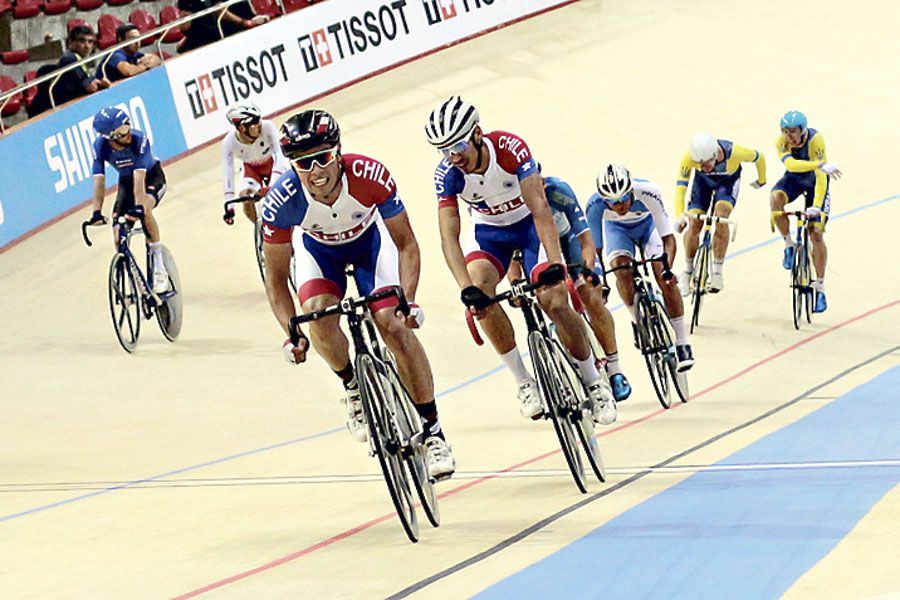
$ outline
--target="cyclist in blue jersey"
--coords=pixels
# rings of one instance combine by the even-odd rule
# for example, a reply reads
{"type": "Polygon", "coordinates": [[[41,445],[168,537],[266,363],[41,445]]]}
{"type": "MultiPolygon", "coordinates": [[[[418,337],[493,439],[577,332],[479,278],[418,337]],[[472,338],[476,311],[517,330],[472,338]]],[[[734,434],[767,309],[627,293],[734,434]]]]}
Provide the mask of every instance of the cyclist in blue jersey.
{"type": "MultiPolygon", "coordinates": [[[[152,262],[153,279],[152,287],[155,294],[168,291],[169,279],[163,258],[159,227],[153,212],[165,194],[166,180],[159,160],[155,157],[145,134],[132,128],[128,114],[113,105],[98,111],[93,120],[93,126],[99,136],[94,142],[93,183],[93,195],[91,224],[103,224],[107,222],[102,214],[105,192],[105,166],[108,162],[119,174],[118,190],[112,214],[113,218],[126,213],[136,217],[143,216],[152,262]]],[[[118,233],[117,228],[114,232],[114,244],[117,244],[118,233]]]]}

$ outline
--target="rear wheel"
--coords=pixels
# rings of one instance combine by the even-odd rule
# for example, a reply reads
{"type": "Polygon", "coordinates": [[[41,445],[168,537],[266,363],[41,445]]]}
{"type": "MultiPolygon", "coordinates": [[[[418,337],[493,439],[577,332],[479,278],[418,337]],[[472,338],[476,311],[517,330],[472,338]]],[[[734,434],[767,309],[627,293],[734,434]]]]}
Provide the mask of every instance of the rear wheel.
{"type": "Polygon", "coordinates": [[[567,407],[574,401],[574,391],[568,381],[561,372],[558,364],[547,341],[540,332],[534,331],[528,335],[528,343],[534,366],[539,390],[545,403],[546,409],[552,421],[565,459],[578,489],[583,493],[587,492],[584,468],[578,448],[574,427],[567,407]]]}
{"type": "Polygon", "coordinates": [[[123,254],[119,253],[112,258],[109,270],[108,292],[110,312],[115,332],[120,345],[129,353],[135,349],[140,332],[142,299],[139,293],[136,281],[128,260],[123,254]]]}
{"type": "Polygon", "coordinates": [[[180,279],[175,261],[168,249],[163,245],[162,250],[163,259],[169,276],[169,291],[161,295],[162,302],[156,309],[157,320],[164,336],[172,343],[176,340],[182,327],[183,305],[183,298],[180,279]]]}
{"type": "Polygon", "coordinates": [[[406,471],[400,454],[401,448],[387,405],[392,400],[385,388],[387,382],[377,371],[372,357],[366,353],[356,357],[356,372],[360,386],[361,398],[368,423],[370,443],[374,453],[378,458],[391,499],[407,537],[413,542],[418,542],[418,524],[406,471]]]}
{"type": "Polygon", "coordinates": [[[259,273],[264,284],[265,282],[265,259],[263,247],[262,219],[257,219],[254,228],[254,242],[255,252],[259,273]]]}

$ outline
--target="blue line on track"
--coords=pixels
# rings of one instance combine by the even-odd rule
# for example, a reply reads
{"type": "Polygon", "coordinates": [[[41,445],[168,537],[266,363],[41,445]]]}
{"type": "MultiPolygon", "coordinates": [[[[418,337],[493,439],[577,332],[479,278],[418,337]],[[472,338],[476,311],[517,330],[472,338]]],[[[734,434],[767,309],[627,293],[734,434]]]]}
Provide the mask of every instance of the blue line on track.
{"type": "MultiPolygon", "coordinates": [[[[289,440],[268,446],[250,450],[210,461],[181,468],[164,473],[126,482],[89,493],[56,502],[38,506],[22,511],[0,516],[0,523],[42,512],[54,508],[137,485],[192,471],[282,447],[315,439],[343,431],[343,426],[329,430],[289,440]]],[[[448,389],[435,394],[437,399],[464,388],[503,370],[504,366],[500,365],[448,389]]],[[[900,193],[863,205],[831,217],[832,221],[900,199],[900,193]]],[[[728,260],[778,241],[780,237],[775,237],[760,243],[731,253],[725,260],[728,260]]],[[[622,308],[623,304],[619,304],[609,309],[613,311],[622,308]]]]}

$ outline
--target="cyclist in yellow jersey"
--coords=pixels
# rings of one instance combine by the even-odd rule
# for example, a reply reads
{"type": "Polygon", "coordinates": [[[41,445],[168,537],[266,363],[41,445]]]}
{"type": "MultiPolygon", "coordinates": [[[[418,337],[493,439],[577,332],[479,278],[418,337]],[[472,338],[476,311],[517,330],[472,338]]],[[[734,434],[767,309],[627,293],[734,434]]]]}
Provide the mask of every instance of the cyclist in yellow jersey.
{"type": "MultiPolygon", "coordinates": [[[[812,247],[812,256],[817,278],[811,283],[815,291],[814,313],[824,312],[827,308],[824,286],[827,257],[827,249],[824,239],[824,232],[830,209],[830,178],[841,178],[842,173],[837,167],[827,161],[824,138],[820,132],[807,126],[807,117],[798,111],[788,111],[780,121],[782,134],[775,141],[780,160],[785,164],[786,172],[773,188],[770,198],[771,211],[783,211],[786,204],[802,196],[805,200],[806,214],[812,225],[809,230],[809,237],[812,247]]],[[[782,215],[772,218],[786,245],[783,261],[783,268],[790,270],[793,262],[794,246],[790,235],[788,218],[782,215]]]]}
{"type": "MultiPolygon", "coordinates": [[[[758,189],[766,184],[766,167],[764,155],[756,150],[737,145],[730,141],[716,138],[708,133],[699,133],[693,137],[690,149],[683,155],[676,187],[675,201],[676,229],[679,233],[684,230],[685,270],[679,281],[679,288],[682,295],[689,295],[694,256],[697,251],[703,222],[695,219],[687,219],[684,215],[684,202],[690,176],[694,174],[690,201],[687,208],[689,213],[705,214],[714,200],[714,215],[727,219],[735,206],[739,190],[742,163],[756,163],[757,179],[751,185],[758,189]]],[[[724,286],[723,271],[724,261],[729,239],[729,229],[727,224],[719,223],[716,228],[712,247],[713,255],[709,281],[710,292],[720,292],[724,286]]]]}

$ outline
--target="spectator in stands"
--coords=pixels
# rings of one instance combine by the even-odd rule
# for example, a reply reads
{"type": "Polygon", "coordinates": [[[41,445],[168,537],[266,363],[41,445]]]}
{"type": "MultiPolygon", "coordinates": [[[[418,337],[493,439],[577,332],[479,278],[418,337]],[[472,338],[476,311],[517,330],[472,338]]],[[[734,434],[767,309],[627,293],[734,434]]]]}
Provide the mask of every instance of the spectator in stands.
{"type": "MultiPolygon", "coordinates": [[[[35,95],[31,102],[27,107],[27,112],[29,119],[36,116],[51,109],[52,108],[49,92],[50,81],[46,81],[37,85],[35,95]]],[[[56,70],[59,66],[55,63],[51,63],[40,66],[37,70],[36,78],[42,77],[56,70]]]]}
{"type": "MultiPolygon", "coordinates": [[[[108,61],[102,59],[95,75],[96,79],[106,79],[113,82],[142,73],[162,63],[156,54],[145,54],[139,51],[140,41],[135,41],[130,44],[113,52],[109,57],[108,61]]],[[[140,34],[138,27],[130,23],[119,26],[116,30],[116,43],[138,38],[140,34]]]]}
{"type": "MultiPolygon", "coordinates": [[[[93,69],[89,63],[63,73],[52,91],[56,104],[59,105],[109,87],[110,83],[106,78],[97,78],[92,75],[93,69]]],[[[89,27],[83,26],[76,26],[71,29],[67,38],[67,46],[68,50],[60,59],[58,65],[61,68],[79,61],[92,53],[96,39],[95,35],[89,27]]]]}
{"type": "MultiPolygon", "coordinates": [[[[237,26],[241,29],[248,29],[268,22],[270,18],[266,15],[258,15],[248,19],[240,16],[227,7],[223,7],[220,11],[215,11],[207,15],[192,20],[180,26],[185,35],[185,37],[178,47],[178,53],[184,53],[221,39],[218,24],[218,16],[224,12],[222,20],[223,28],[227,36],[236,31],[231,28],[237,26]]],[[[177,6],[183,15],[193,14],[212,7],[223,2],[225,0],[178,0],[177,6]]]]}

